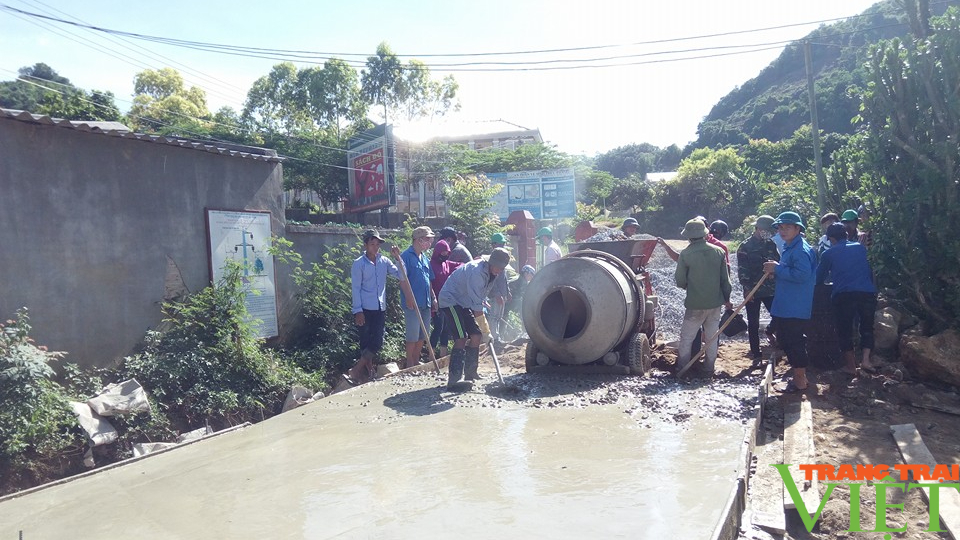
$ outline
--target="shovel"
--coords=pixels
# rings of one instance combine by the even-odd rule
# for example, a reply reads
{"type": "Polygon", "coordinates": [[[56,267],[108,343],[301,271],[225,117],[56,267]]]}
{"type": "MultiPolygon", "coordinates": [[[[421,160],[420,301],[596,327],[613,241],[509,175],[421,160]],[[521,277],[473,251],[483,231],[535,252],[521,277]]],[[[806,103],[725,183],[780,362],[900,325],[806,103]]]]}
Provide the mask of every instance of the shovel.
{"type": "Polygon", "coordinates": [[[504,380],[502,376],[500,364],[498,358],[493,342],[491,340],[487,345],[489,351],[494,362],[495,367],[497,375],[500,385],[505,386],[504,380]]]}
{"type": "Polygon", "coordinates": [[[745,305],[750,302],[753,296],[770,274],[764,273],[762,277],[739,305],[735,309],[732,314],[711,338],[705,342],[696,356],[679,371],[675,374],[679,378],[695,364],[699,363],[700,359],[706,354],[706,343],[710,343],[718,339],[719,335],[730,324],[745,305]]]}
{"type": "MultiPolygon", "coordinates": [[[[425,340],[430,360],[432,361],[437,373],[441,373],[441,369],[437,360],[433,349],[430,343],[430,334],[425,325],[418,306],[418,309],[415,310],[422,330],[426,338],[425,340]]],[[[400,273],[403,275],[405,280],[407,275],[404,263],[401,256],[396,258],[398,264],[400,273]]]]}

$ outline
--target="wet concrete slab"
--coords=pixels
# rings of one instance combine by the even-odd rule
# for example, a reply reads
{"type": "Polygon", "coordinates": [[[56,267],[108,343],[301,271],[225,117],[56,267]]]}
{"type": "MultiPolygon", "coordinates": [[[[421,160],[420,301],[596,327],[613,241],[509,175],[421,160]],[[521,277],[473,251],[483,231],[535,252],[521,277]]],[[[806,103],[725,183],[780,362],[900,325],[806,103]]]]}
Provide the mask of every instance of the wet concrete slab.
{"type": "MultiPolygon", "coordinates": [[[[707,538],[717,523],[734,479],[745,427],[739,420],[693,415],[680,423],[644,412],[643,400],[629,398],[635,388],[613,399],[593,400],[587,395],[553,391],[544,399],[531,395],[509,401],[478,391],[462,395],[444,393],[436,376],[417,376],[386,379],[325,399],[248,428],[0,503],[0,536],[15,538],[20,530],[25,540],[44,538],[110,539],[115,538],[429,538],[455,535],[459,538],[707,538]]],[[[591,392],[609,394],[602,381],[588,385],[591,392]]],[[[534,394],[551,387],[540,383],[529,391],[534,394]]]]}

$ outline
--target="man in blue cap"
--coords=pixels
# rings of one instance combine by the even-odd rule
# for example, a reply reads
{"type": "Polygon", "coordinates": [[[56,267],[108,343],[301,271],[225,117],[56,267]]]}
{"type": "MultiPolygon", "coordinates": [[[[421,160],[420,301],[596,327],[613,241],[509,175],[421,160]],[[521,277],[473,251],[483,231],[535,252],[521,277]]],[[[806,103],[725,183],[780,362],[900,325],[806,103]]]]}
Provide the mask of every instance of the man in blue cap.
{"type": "Polygon", "coordinates": [[[793,369],[794,376],[788,383],[785,392],[801,392],[806,390],[809,385],[805,371],[809,361],[806,349],[806,338],[804,330],[811,316],[816,276],[816,255],[800,233],[804,231],[805,227],[799,214],[789,211],[780,214],[773,224],[784,242],[784,248],[779,261],[768,261],[763,264],[764,272],[775,275],[776,285],[771,312],[777,332],[777,341],[786,354],[789,362],[793,369]]]}

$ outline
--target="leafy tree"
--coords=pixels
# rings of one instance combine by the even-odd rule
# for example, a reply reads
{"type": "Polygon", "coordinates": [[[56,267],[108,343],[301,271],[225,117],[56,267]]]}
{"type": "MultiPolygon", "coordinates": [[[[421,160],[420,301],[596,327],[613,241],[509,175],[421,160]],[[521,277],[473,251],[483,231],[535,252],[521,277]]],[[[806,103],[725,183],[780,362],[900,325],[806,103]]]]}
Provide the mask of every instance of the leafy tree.
{"type": "Polygon", "coordinates": [[[74,87],[67,78],[61,76],[51,67],[43,63],[38,63],[33,66],[20,68],[18,80],[0,82],[0,106],[20,110],[71,120],[117,121],[121,118],[121,114],[115,103],[113,94],[109,92],[94,91],[90,92],[74,87]],[[31,81],[50,88],[49,91],[31,81]]]}
{"type": "Polygon", "coordinates": [[[42,99],[37,112],[53,117],[71,120],[120,121],[122,116],[114,100],[114,95],[110,92],[93,91],[89,93],[83,90],[77,89],[60,93],[48,93],[42,99]]]}
{"type": "Polygon", "coordinates": [[[655,167],[655,171],[674,171],[678,168],[682,158],[682,151],[675,143],[659,151],[655,167]]]}
{"type": "Polygon", "coordinates": [[[576,204],[576,212],[572,223],[577,224],[584,221],[590,221],[595,219],[602,215],[602,209],[594,205],[584,203],[577,201],[576,204]]]}
{"type": "MultiPolygon", "coordinates": [[[[404,189],[409,195],[419,188],[420,183],[425,183],[435,197],[443,193],[443,187],[447,185],[450,178],[458,174],[467,174],[471,172],[464,164],[466,153],[474,152],[461,145],[451,145],[440,142],[433,142],[417,145],[399,145],[397,151],[399,160],[407,163],[407,173],[398,173],[397,177],[398,189],[404,189]]],[[[436,200],[432,201],[435,206],[440,201],[436,200]]]]}
{"type": "Polygon", "coordinates": [[[284,62],[274,66],[268,75],[261,77],[255,81],[248,92],[242,116],[245,121],[252,123],[259,129],[275,132],[293,132],[305,127],[311,122],[307,109],[307,94],[295,65],[291,62],[284,62]]]}
{"type": "Polygon", "coordinates": [[[54,88],[74,88],[68,79],[59,75],[53,68],[42,62],[29,67],[24,67],[18,70],[20,80],[0,82],[0,107],[35,112],[39,110],[39,106],[45,96],[51,92],[27,81],[32,81],[54,88]]]}
{"type": "MultiPolygon", "coordinates": [[[[607,205],[607,200],[610,196],[618,180],[608,172],[587,169],[587,176],[584,182],[582,179],[580,184],[586,186],[581,190],[582,198],[594,204],[600,204],[600,209],[606,209],[607,205]]],[[[582,176],[578,174],[578,178],[582,178],[582,176]]]]}
{"type": "Polygon", "coordinates": [[[631,175],[624,179],[619,179],[615,182],[609,195],[610,207],[615,210],[629,210],[631,214],[635,214],[641,211],[644,206],[650,204],[653,199],[653,190],[649,182],[636,175],[631,175]]]}
{"type": "Polygon", "coordinates": [[[682,215],[693,215],[702,214],[709,219],[722,218],[729,221],[737,222],[752,210],[759,198],[757,187],[743,170],[743,160],[732,147],[718,150],[703,148],[696,150],[680,164],[677,177],[663,185],[660,200],[665,210],[673,210],[682,215]]]}
{"type": "Polygon", "coordinates": [[[384,123],[389,123],[391,109],[404,100],[404,87],[402,63],[386,42],[381,42],[378,46],[375,56],[368,57],[365,70],[361,72],[362,91],[364,96],[370,104],[382,106],[383,111],[382,117],[384,123]]]}
{"type": "Polygon", "coordinates": [[[555,146],[538,143],[536,144],[525,144],[513,149],[484,149],[480,151],[471,151],[464,154],[463,166],[474,172],[514,172],[518,171],[563,168],[573,166],[573,161],[571,157],[557,150],[555,146]]]}
{"type": "Polygon", "coordinates": [[[655,146],[643,142],[643,144],[633,144],[619,147],[598,156],[595,165],[598,170],[605,171],[618,178],[625,178],[633,173],[643,177],[649,172],[654,170],[660,150],[655,146]]]}
{"type": "Polygon", "coordinates": [[[345,142],[337,141],[333,132],[314,128],[306,128],[290,134],[271,132],[263,133],[264,144],[291,158],[284,163],[284,188],[296,191],[311,191],[317,195],[324,210],[328,210],[347,195],[344,168],[345,142]]]}
{"type": "Polygon", "coordinates": [[[960,99],[955,89],[960,88],[960,10],[951,6],[945,16],[926,21],[924,2],[909,1],[904,3],[908,10],[915,39],[903,41],[896,39],[872,47],[860,120],[866,129],[865,147],[868,153],[868,163],[875,173],[863,177],[863,191],[878,213],[870,222],[876,233],[871,256],[879,281],[888,285],[899,285],[911,302],[939,327],[955,326],[960,316],[960,240],[955,232],[960,229],[960,189],[956,180],[960,175],[960,99]]]}
{"type": "Polygon", "coordinates": [[[385,41],[378,45],[376,55],[367,58],[366,67],[361,74],[362,94],[370,104],[381,106],[383,112],[381,116],[384,123],[389,123],[392,118],[398,115],[408,120],[428,116],[441,116],[452,110],[459,108],[456,98],[458,86],[454,78],[449,76],[440,81],[432,81],[428,67],[420,61],[412,60],[405,66],[385,41]]]}
{"type": "Polygon", "coordinates": [[[368,104],[363,101],[357,71],[340,59],[331,59],[325,63],[322,69],[310,68],[301,71],[298,78],[306,89],[307,105],[310,115],[316,125],[332,130],[338,142],[345,140],[348,127],[364,125],[368,104]]]}
{"type": "Polygon", "coordinates": [[[817,202],[816,181],[812,171],[803,175],[774,184],[765,184],[764,189],[765,194],[757,210],[758,215],[764,214],[775,216],[784,211],[793,211],[798,213],[805,222],[808,231],[817,231],[819,226],[819,207],[817,202]]]}
{"type": "Polygon", "coordinates": [[[183,79],[179,72],[171,68],[163,68],[159,70],[145,70],[135,75],[134,86],[135,96],[128,116],[132,125],[136,129],[155,131],[168,134],[178,134],[182,132],[185,136],[191,136],[192,132],[204,129],[203,120],[211,115],[207,109],[205,92],[198,87],[185,88],[183,79]]]}
{"type": "Polygon", "coordinates": [[[457,230],[473,231],[473,236],[470,240],[470,247],[472,252],[479,253],[490,251],[489,237],[493,234],[502,231],[499,217],[492,211],[493,205],[493,199],[502,189],[502,184],[492,184],[483,175],[472,175],[462,176],[458,175],[452,179],[450,183],[442,188],[447,207],[447,213],[457,230]]]}

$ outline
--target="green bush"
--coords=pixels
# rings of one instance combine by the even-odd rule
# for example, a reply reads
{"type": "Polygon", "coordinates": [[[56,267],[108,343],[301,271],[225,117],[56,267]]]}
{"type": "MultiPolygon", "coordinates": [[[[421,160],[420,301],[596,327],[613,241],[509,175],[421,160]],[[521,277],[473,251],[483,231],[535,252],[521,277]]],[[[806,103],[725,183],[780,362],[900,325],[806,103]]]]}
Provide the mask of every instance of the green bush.
{"type": "MultiPolygon", "coordinates": [[[[299,296],[303,313],[309,329],[305,338],[300,340],[297,349],[286,353],[301,367],[319,372],[338,374],[352,366],[358,357],[359,351],[358,336],[352,313],[351,269],[353,262],[362,254],[358,245],[343,244],[328,248],[323,254],[319,262],[314,263],[307,269],[295,268],[293,272],[294,279],[302,291],[299,296]]],[[[388,279],[386,294],[386,336],[383,349],[379,357],[380,361],[402,357],[404,349],[403,338],[403,317],[400,307],[399,285],[396,280],[388,279]]],[[[406,250],[402,234],[383,245],[384,255],[388,257],[387,247],[393,243],[406,250]]]]}
{"type": "Polygon", "coordinates": [[[321,385],[321,374],[309,374],[272,351],[264,349],[261,341],[253,335],[244,301],[244,291],[240,266],[230,266],[220,282],[193,295],[183,302],[165,304],[163,310],[170,327],[166,332],[148,332],[142,352],[126,359],[120,371],[125,378],[134,377],[156,398],[160,408],[179,427],[203,425],[207,422],[229,425],[265,418],[277,411],[291,385],[297,384],[316,389],[321,385]]]}
{"type": "Polygon", "coordinates": [[[52,380],[54,372],[49,363],[62,357],[63,353],[47,351],[45,347],[37,347],[29,336],[30,328],[26,309],[18,310],[16,320],[9,320],[0,325],[0,467],[15,475],[18,470],[29,466],[31,460],[48,458],[73,447],[81,447],[85,442],[76,427],[76,420],[68,405],[68,397],[64,388],[52,380]]]}

